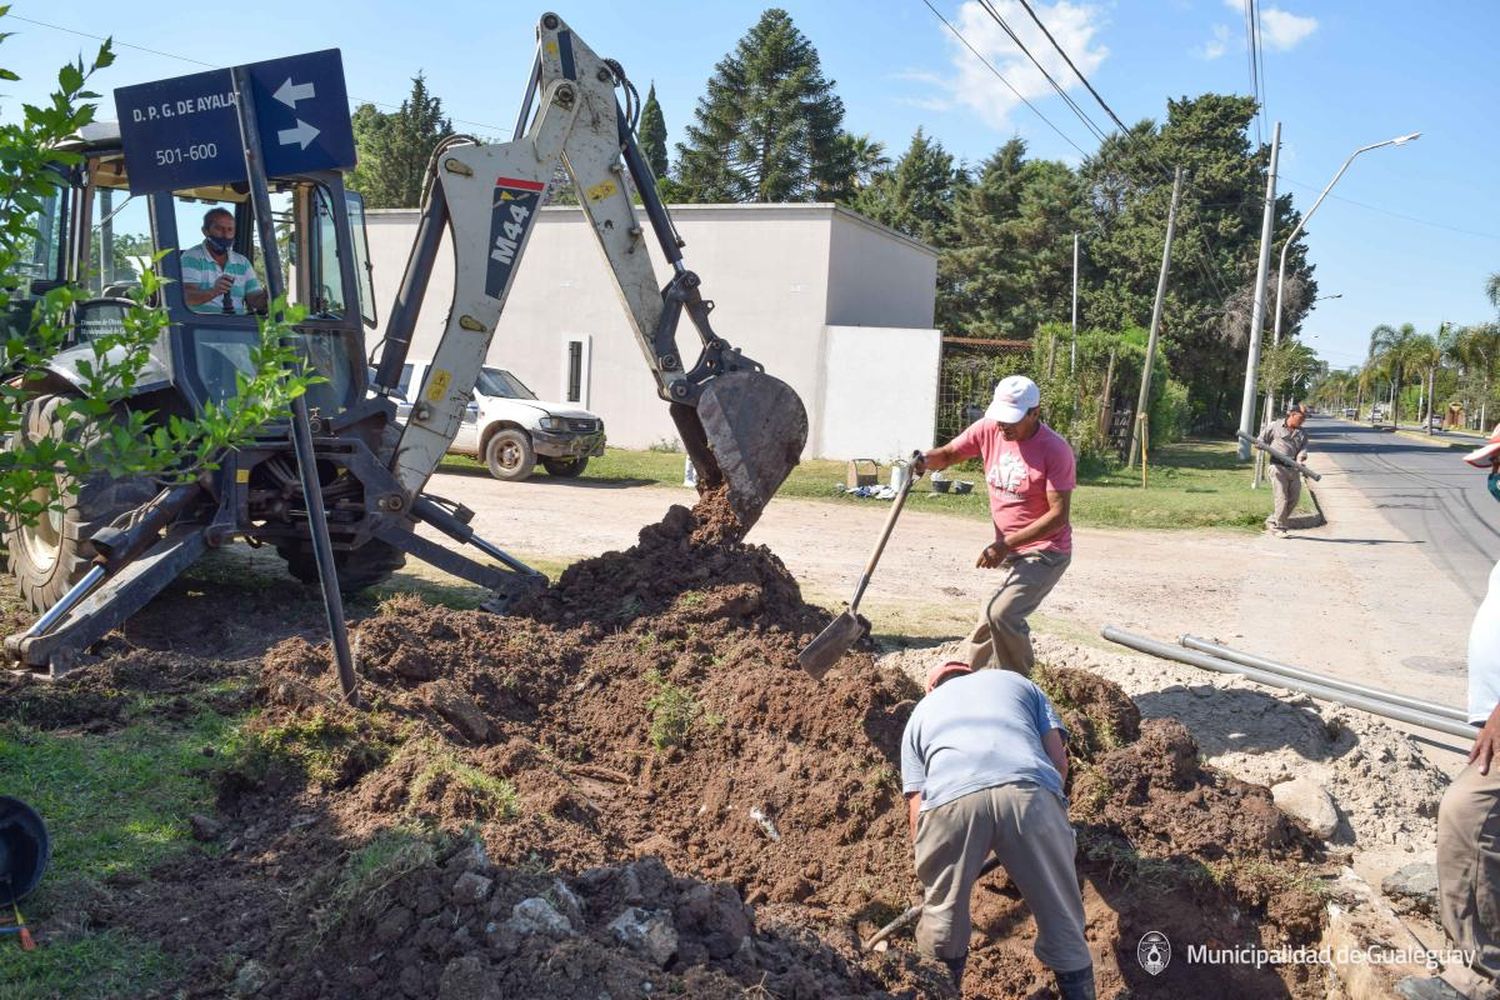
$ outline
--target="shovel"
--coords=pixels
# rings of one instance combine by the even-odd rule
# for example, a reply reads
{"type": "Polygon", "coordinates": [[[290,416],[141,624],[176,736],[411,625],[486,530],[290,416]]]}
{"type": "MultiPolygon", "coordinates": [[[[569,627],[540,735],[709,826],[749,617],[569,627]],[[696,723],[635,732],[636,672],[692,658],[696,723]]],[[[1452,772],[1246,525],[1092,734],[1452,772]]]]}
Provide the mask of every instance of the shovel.
{"type": "Polygon", "coordinates": [[[799,665],[816,680],[820,680],[826,673],[864,633],[864,627],[856,615],[857,607],[868,584],[914,481],[914,476],[908,475],[898,491],[881,533],[856,587],[848,609],[837,617],[798,654],[799,665]]]}

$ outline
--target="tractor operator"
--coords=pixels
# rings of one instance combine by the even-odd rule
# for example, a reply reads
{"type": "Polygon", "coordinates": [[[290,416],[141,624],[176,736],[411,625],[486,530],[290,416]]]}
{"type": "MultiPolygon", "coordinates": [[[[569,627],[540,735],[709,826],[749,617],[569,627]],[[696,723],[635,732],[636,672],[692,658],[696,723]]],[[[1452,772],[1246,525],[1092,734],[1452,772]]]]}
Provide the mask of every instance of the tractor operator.
{"type": "Polygon", "coordinates": [[[1029,675],[1035,659],[1026,619],[1058,583],[1071,560],[1070,496],[1076,484],[1076,459],[1067,441],[1040,421],[1040,390],[1030,378],[1018,375],[1000,380],[986,413],[948,444],[923,454],[915,462],[914,474],[940,470],[965,459],[982,456],[996,538],[979,555],[976,566],[1006,571],[999,588],[981,607],[979,619],[958,656],[976,670],[994,660],[997,666],[1029,675]]]}
{"type": "MultiPolygon", "coordinates": [[[[1269,464],[1269,474],[1273,487],[1273,512],[1266,522],[1268,528],[1279,536],[1284,535],[1290,524],[1290,519],[1297,505],[1301,491],[1301,472],[1271,460],[1269,464]]],[[[1306,415],[1306,408],[1299,404],[1291,404],[1283,422],[1267,424],[1259,438],[1261,443],[1272,447],[1304,464],[1307,459],[1308,435],[1302,428],[1306,415]]]]}
{"type": "Polygon", "coordinates": [[[232,249],[237,228],[233,214],[221,206],[205,212],[202,229],[205,238],[203,242],[182,252],[181,262],[184,297],[189,308],[200,313],[244,314],[250,310],[264,312],[267,304],[267,294],[249,259],[232,249]]]}
{"type": "Polygon", "coordinates": [[[961,985],[971,931],[970,898],[974,884],[991,853],[1003,866],[1034,916],[1037,932],[1034,953],[1055,975],[1062,1000],[1094,1000],[1093,960],[1086,941],[1083,903],[1075,868],[1076,840],[1063,793],[1068,767],[1064,728],[1047,696],[1030,680],[1005,669],[975,672],[967,662],[951,661],[933,667],[927,677],[926,692],[907,722],[901,744],[902,777],[918,876],[924,887],[924,901],[916,933],[919,950],[946,963],[956,986],[961,985]]]}

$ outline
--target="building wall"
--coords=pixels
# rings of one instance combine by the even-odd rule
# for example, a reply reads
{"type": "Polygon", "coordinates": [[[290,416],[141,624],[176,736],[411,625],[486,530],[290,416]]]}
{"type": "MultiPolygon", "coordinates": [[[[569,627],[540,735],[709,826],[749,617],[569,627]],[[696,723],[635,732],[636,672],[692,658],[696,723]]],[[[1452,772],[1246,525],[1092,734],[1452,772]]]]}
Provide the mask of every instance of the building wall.
{"type": "MultiPolygon", "coordinates": [[[[703,295],[716,303],[710,319],[716,332],[796,390],[808,408],[810,433],[806,455],[844,457],[828,450],[825,406],[830,313],[875,323],[883,313],[904,318],[925,311],[926,320],[908,324],[930,326],[935,268],[931,251],[828,205],[674,206],[673,217],[685,241],[685,264],[701,276],[703,295]],[[883,282],[840,262],[845,306],[831,308],[832,262],[849,253],[868,254],[874,268],[899,283],[894,274],[929,272],[924,304],[902,305],[899,294],[880,291],[882,305],[859,307],[883,282]]],[[[510,369],[544,399],[566,398],[568,341],[579,340],[589,361],[580,402],[604,418],[610,443],[634,449],[676,439],[676,431],[630,327],[605,260],[578,208],[562,206],[543,208],[488,355],[490,363],[510,369]]],[[[388,316],[415,233],[416,211],[370,211],[368,227],[382,321],[388,316]]],[[[452,297],[453,265],[451,245],[444,239],[409,356],[429,359],[440,336],[452,297]]],[[[695,358],[698,340],[686,315],[677,332],[686,358],[695,358]]],[[[671,272],[653,238],[646,241],[658,277],[664,285],[671,272]]],[[[909,371],[916,358],[892,355],[887,363],[909,371]]],[[[931,422],[931,406],[916,421],[931,422]]]]}
{"type": "Polygon", "coordinates": [[[941,341],[940,331],[929,328],[902,329],[861,326],[828,326],[828,373],[823,409],[825,425],[822,454],[831,457],[889,459],[908,456],[913,450],[932,448],[934,441],[941,341]]]}
{"type": "Polygon", "coordinates": [[[829,262],[827,323],[833,325],[929,329],[933,327],[937,273],[937,256],[934,250],[850,211],[839,209],[833,214],[829,262]]]}

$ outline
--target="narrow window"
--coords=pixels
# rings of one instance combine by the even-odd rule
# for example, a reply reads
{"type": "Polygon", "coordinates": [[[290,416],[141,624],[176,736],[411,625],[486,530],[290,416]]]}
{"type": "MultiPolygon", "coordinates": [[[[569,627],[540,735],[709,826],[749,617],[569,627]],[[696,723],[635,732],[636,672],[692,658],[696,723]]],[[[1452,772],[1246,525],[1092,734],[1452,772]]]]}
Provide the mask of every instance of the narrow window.
{"type": "Polygon", "coordinates": [[[567,391],[566,402],[582,402],[583,356],[583,344],[580,340],[568,341],[567,366],[567,391]]]}

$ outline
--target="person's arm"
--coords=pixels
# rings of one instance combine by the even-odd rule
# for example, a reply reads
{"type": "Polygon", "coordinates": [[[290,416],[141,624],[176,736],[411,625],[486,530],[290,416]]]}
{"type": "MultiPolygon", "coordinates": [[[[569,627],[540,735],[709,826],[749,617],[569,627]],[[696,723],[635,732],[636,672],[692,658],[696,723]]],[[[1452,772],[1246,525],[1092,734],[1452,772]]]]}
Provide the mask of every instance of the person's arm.
{"type": "Polygon", "coordinates": [[[1049,759],[1057,770],[1060,776],[1063,786],[1066,787],[1069,765],[1068,756],[1062,730],[1058,729],[1052,729],[1045,733],[1042,739],[1043,747],[1049,759]]]}
{"type": "Polygon", "coordinates": [[[205,289],[199,288],[196,282],[190,282],[184,274],[183,294],[186,304],[190,307],[196,307],[201,306],[221,297],[232,288],[233,278],[227,274],[221,274],[211,287],[205,289]]]}
{"type": "Polygon", "coordinates": [[[249,273],[246,285],[244,299],[247,309],[258,312],[263,312],[267,309],[268,297],[266,288],[259,280],[253,269],[249,273]]]}
{"type": "Polygon", "coordinates": [[[916,722],[916,709],[908,720],[902,736],[901,751],[901,774],[903,790],[907,804],[910,834],[914,840],[926,777],[926,767],[920,744],[919,728],[916,722]]]}
{"type": "Polygon", "coordinates": [[[1496,752],[1500,749],[1500,704],[1497,705],[1481,728],[1469,753],[1469,763],[1478,763],[1480,773],[1487,775],[1496,752]]]}
{"type": "Polygon", "coordinates": [[[922,796],[921,792],[906,793],[906,798],[910,838],[915,841],[922,796]]]}

